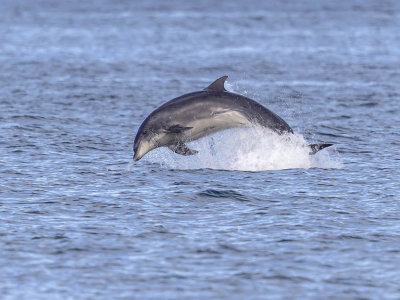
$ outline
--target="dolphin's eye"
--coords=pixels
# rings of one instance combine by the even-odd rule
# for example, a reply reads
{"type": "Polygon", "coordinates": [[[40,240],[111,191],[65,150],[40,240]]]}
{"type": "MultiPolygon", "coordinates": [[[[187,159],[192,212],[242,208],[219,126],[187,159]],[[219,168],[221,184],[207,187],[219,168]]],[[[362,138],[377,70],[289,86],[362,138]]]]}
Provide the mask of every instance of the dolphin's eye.
{"type": "Polygon", "coordinates": [[[145,135],[147,135],[148,131],[146,130],[144,130],[143,133],[145,135]]]}

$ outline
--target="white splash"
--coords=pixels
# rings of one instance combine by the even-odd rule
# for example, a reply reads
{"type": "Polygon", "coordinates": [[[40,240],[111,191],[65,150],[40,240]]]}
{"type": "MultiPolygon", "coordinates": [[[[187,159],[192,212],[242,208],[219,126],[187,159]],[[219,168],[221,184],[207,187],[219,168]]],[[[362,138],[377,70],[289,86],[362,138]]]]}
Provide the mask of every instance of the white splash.
{"type": "Polygon", "coordinates": [[[343,164],[338,152],[333,148],[323,150],[314,155],[309,155],[310,150],[303,136],[299,134],[289,135],[279,135],[266,129],[258,128],[239,128],[219,132],[188,144],[190,148],[200,152],[192,156],[182,156],[174,153],[166,147],[155,149],[146,155],[143,160],[154,163],[158,163],[162,166],[173,169],[200,169],[207,168],[211,169],[232,170],[253,171],[276,170],[296,168],[342,168],[343,164]]]}

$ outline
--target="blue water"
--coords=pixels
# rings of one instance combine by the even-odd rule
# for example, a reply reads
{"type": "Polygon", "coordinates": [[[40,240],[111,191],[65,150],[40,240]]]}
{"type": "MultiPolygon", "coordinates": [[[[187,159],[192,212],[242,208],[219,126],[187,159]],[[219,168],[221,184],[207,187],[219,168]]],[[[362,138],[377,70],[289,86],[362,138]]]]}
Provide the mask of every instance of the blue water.
{"type": "Polygon", "coordinates": [[[1,0],[0,8],[0,299],[294,299],[400,299],[400,104],[400,5],[398,1],[200,1],[65,1],[23,1],[1,0]],[[185,93],[202,89],[222,75],[228,75],[227,88],[256,100],[281,116],[295,129],[298,138],[310,142],[331,142],[336,145],[312,157],[297,152],[278,139],[243,130],[230,130],[200,140],[190,145],[200,153],[193,157],[178,156],[167,149],[154,150],[136,164],[132,162],[132,142],[141,123],[150,112],[166,101],[185,93]]]}

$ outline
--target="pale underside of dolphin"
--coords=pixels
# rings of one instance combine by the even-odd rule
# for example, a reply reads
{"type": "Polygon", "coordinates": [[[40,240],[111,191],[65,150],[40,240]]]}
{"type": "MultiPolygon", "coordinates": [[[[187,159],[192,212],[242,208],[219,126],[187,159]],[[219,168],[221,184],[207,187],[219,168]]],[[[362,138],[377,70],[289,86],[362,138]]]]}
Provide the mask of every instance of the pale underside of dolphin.
{"type": "MultiPolygon", "coordinates": [[[[150,151],[159,147],[166,146],[176,153],[183,155],[193,155],[199,152],[189,148],[186,143],[222,130],[239,127],[260,127],[269,129],[278,134],[293,134],[292,128],[280,117],[257,102],[241,95],[229,92],[223,87],[227,76],[223,76],[215,81],[204,90],[186,94],[171,100],[153,111],[144,121],[141,125],[134,140],[134,155],[133,160],[137,161],[150,151]]],[[[313,144],[309,146],[312,154],[333,144],[313,144]]]]}

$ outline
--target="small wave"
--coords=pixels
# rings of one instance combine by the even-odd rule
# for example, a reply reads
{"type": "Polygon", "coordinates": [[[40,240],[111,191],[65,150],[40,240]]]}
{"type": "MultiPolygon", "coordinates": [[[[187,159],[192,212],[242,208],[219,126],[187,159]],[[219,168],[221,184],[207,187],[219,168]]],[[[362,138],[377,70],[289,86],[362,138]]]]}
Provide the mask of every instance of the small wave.
{"type": "Polygon", "coordinates": [[[12,118],[10,119],[19,120],[46,120],[46,118],[42,116],[36,115],[15,115],[10,117],[12,118]]]}
{"type": "Polygon", "coordinates": [[[203,197],[219,198],[226,199],[226,198],[233,199],[241,201],[249,201],[249,199],[245,196],[233,190],[221,190],[207,189],[197,194],[198,196],[203,197]]]}
{"type": "Polygon", "coordinates": [[[342,161],[338,153],[334,148],[322,150],[315,155],[309,155],[310,150],[305,139],[301,134],[287,135],[279,135],[267,130],[259,128],[240,128],[223,131],[190,143],[189,147],[200,152],[193,156],[181,156],[174,153],[165,147],[154,150],[147,155],[144,159],[146,161],[159,164],[164,167],[174,169],[209,169],[230,170],[253,171],[276,170],[299,168],[342,168],[342,161]]]}
{"type": "Polygon", "coordinates": [[[379,103],[375,102],[366,102],[368,103],[363,103],[358,106],[365,107],[374,107],[379,105],[379,103]]]}

